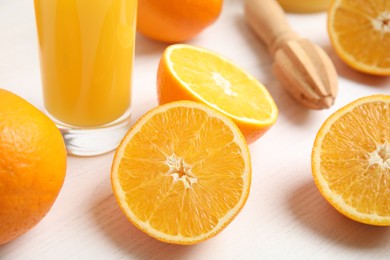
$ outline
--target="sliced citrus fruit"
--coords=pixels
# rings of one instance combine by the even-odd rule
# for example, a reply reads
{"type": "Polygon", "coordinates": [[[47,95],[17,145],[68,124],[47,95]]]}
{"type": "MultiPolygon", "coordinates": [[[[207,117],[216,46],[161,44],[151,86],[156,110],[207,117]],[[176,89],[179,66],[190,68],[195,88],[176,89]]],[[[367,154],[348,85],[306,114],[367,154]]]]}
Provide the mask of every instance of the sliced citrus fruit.
{"type": "Polygon", "coordinates": [[[375,225],[390,226],[390,96],[384,95],[375,95],[356,100],[342,108],[330,116],[321,127],[316,137],[312,153],[312,171],[315,182],[325,199],[339,211],[350,218],[363,223],[375,225]]]}
{"type": "Polygon", "coordinates": [[[334,0],[332,3],[328,13],[328,30],[332,44],[340,58],[353,68],[362,72],[375,75],[390,75],[390,5],[388,0],[369,0],[365,1],[347,0],[334,0]]]}
{"type": "Polygon", "coordinates": [[[111,180],[114,193],[121,208],[129,220],[142,231],[159,240],[170,243],[181,244],[194,244],[205,240],[217,234],[235,217],[246,202],[249,192],[251,180],[251,168],[249,151],[243,135],[233,121],[219,112],[201,103],[190,101],[178,101],[157,107],[144,115],[125,136],[116,152],[112,165],[111,180]]]}
{"type": "Polygon", "coordinates": [[[237,66],[231,61],[214,52],[201,48],[190,45],[182,44],[176,44],[168,47],[165,51],[160,61],[157,79],[158,96],[160,104],[180,100],[191,100],[201,102],[218,110],[231,118],[238,126],[244,135],[248,143],[252,143],[268,130],[275,122],[277,117],[278,111],[273,99],[265,87],[261,84],[252,76],[237,66]]]}

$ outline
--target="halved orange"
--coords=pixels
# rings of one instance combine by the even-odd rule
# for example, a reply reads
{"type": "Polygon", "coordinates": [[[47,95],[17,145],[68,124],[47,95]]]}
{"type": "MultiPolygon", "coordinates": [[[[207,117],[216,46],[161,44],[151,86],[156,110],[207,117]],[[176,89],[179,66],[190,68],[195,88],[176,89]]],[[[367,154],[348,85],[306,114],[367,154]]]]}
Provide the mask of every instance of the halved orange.
{"type": "Polygon", "coordinates": [[[251,179],[251,167],[249,150],[242,134],[234,122],[219,112],[201,103],[189,101],[179,101],[159,106],[145,114],[126,135],[116,152],[112,167],[111,178],[113,191],[121,208],[129,220],[137,227],[154,238],[165,242],[177,244],[195,244],[214,236],[233,220],[244,205],[249,194],[251,179]]]}
{"type": "Polygon", "coordinates": [[[390,95],[374,95],[361,98],[345,106],[330,116],[321,127],[316,137],[312,153],[312,173],[317,186],[324,198],[340,212],[351,219],[367,224],[389,226],[390,222],[390,95]]]}
{"type": "Polygon", "coordinates": [[[328,13],[328,30],[332,44],[340,58],[353,68],[362,72],[375,75],[390,75],[390,5],[388,0],[369,0],[365,1],[347,0],[333,0],[328,13]]]}
{"type": "Polygon", "coordinates": [[[176,44],[168,47],[161,58],[158,70],[157,82],[159,104],[180,100],[189,100],[198,101],[216,109],[232,119],[238,126],[244,135],[248,143],[252,143],[265,133],[275,122],[278,114],[278,110],[273,99],[265,87],[252,76],[236,65],[231,61],[221,55],[206,49],[190,45],[182,44],[176,44]]]}

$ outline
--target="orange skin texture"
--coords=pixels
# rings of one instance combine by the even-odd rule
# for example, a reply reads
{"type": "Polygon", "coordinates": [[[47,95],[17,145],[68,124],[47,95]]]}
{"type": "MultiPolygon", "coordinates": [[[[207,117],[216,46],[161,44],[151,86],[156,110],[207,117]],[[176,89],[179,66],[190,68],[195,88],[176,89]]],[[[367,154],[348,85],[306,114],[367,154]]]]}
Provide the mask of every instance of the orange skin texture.
{"type": "MultiPolygon", "coordinates": [[[[159,63],[157,77],[157,87],[158,101],[160,105],[171,102],[181,100],[187,100],[201,102],[203,102],[191,93],[185,88],[181,86],[180,82],[167,70],[168,66],[165,59],[162,58],[159,63]]],[[[259,127],[255,125],[248,123],[245,124],[239,123],[237,119],[229,116],[235,123],[239,128],[243,134],[246,140],[247,144],[251,144],[260,138],[272,125],[259,129],[259,127]]]]}
{"type": "Polygon", "coordinates": [[[53,122],[44,114],[25,100],[10,92],[0,89],[0,224],[0,245],[8,242],[25,233],[37,224],[48,212],[56,199],[63,184],[66,172],[66,148],[60,132],[53,122]]]}
{"type": "Polygon", "coordinates": [[[137,25],[137,31],[149,38],[158,41],[170,43],[187,41],[194,37],[211,24],[218,18],[222,10],[223,0],[139,0],[138,4],[137,25]]]}

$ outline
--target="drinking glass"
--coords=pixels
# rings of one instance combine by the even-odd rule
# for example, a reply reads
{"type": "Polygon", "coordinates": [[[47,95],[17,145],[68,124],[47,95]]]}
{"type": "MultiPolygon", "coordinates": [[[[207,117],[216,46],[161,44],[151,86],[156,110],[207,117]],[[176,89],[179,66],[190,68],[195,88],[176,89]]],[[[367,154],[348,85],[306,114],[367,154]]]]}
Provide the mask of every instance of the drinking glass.
{"type": "Polygon", "coordinates": [[[112,150],[116,148],[130,126],[131,102],[131,86],[134,55],[136,15],[137,11],[137,0],[34,0],[39,46],[44,107],[45,111],[59,127],[64,138],[68,152],[75,155],[86,156],[101,154],[112,150]]]}

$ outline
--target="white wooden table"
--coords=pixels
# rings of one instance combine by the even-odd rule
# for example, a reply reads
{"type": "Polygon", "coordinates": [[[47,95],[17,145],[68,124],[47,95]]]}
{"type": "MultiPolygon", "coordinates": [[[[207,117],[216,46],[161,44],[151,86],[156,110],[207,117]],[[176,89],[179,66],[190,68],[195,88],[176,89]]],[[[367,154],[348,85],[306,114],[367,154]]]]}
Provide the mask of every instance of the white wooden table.
{"type": "MultiPolygon", "coordinates": [[[[198,259],[390,259],[390,228],[369,226],[349,220],[334,210],[319,194],[311,176],[310,154],[314,138],[321,124],[332,112],[356,98],[375,93],[390,93],[390,78],[373,77],[353,71],[341,62],[331,47],[326,29],[326,14],[289,15],[288,19],[295,30],[323,47],[334,61],[339,74],[339,94],[335,104],[331,109],[320,111],[308,110],[295,103],[282,88],[271,72],[272,61],[265,47],[246,25],[243,15],[243,0],[226,0],[219,20],[189,43],[205,47],[225,55],[251,73],[269,89],[279,107],[280,113],[277,123],[268,133],[250,147],[253,166],[253,179],[250,196],[241,213],[224,231],[214,238],[195,246],[181,246],[165,244],[145,235],[128,222],[117,205],[112,192],[109,177],[113,153],[89,158],[69,157],[66,181],[56,202],[47,216],[32,230],[18,239],[0,247],[0,259],[198,259]]],[[[25,98],[42,110],[41,88],[33,0],[0,0],[0,88],[5,88],[25,98]]],[[[151,41],[139,35],[137,35],[133,95],[133,122],[148,110],[157,105],[155,84],[158,60],[167,45],[151,41]]]]}

